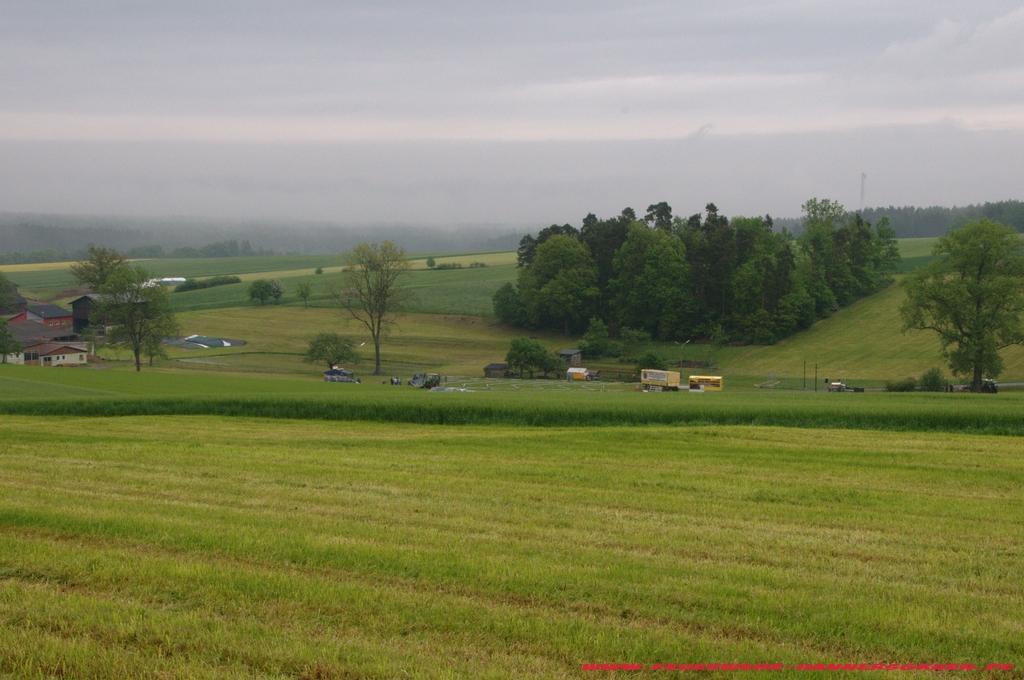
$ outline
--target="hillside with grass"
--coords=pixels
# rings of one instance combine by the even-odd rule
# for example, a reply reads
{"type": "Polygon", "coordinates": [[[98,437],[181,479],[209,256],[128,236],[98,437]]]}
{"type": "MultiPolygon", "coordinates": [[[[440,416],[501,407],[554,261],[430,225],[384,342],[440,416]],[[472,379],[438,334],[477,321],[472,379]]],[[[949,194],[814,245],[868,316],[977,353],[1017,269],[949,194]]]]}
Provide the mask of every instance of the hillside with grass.
{"type": "MultiPolygon", "coordinates": [[[[244,347],[198,351],[171,348],[167,368],[315,375],[317,368],[301,361],[306,341],[319,331],[341,332],[363,342],[369,335],[339,308],[335,297],[342,267],[340,256],[283,256],[144,261],[156,274],[204,277],[221,274],[238,274],[242,283],[170,294],[184,335],[209,335],[246,340],[244,347]],[[256,305],[248,299],[248,285],[257,278],[280,279],[286,291],[280,304],[256,305]],[[314,292],[308,310],[296,295],[299,283],[311,283],[314,292]]],[[[648,349],[669,360],[709,360],[719,372],[750,385],[780,381],[780,386],[802,387],[805,361],[809,386],[817,363],[819,378],[841,378],[877,386],[887,380],[919,375],[930,368],[944,366],[935,336],[922,331],[902,333],[899,309],[904,294],[898,283],[853,304],[805,330],[769,346],[754,345],[718,347],[693,343],[653,343],[632,353],[648,349]]],[[[458,265],[462,268],[429,270],[424,256],[413,259],[406,279],[407,299],[384,344],[384,372],[398,374],[430,370],[458,376],[479,376],[484,365],[503,360],[512,337],[534,335],[552,349],[577,345],[581,338],[504,326],[492,319],[492,296],[502,284],[516,280],[515,252],[434,256],[437,265],[458,265]]],[[[57,291],[73,282],[66,262],[37,265],[4,265],[1,269],[26,292],[57,291]]],[[[936,239],[900,239],[904,271],[929,262],[936,239]]],[[[1003,380],[1024,380],[1024,347],[1005,349],[1003,380]]],[[[616,359],[588,360],[588,365],[612,376],[629,376],[636,366],[616,359]]],[[[102,352],[109,358],[121,358],[116,349],[102,352]]]]}
{"type": "MultiPolygon", "coordinates": [[[[936,334],[924,331],[903,332],[899,308],[906,295],[900,285],[896,283],[877,294],[861,300],[817,323],[811,328],[770,346],[725,347],[718,350],[699,348],[695,353],[714,357],[726,372],[765,377],[770,375],[792,377],[802,376],[805,360],[810,373],[817,362],[819,377],[878,380],[917,376],[932,367],[945,368],[936,334]]],[[[1024,347],[1018,346],[1002,351],[1005,366],[1002,380],[1024,380],[1024,347]]]]}

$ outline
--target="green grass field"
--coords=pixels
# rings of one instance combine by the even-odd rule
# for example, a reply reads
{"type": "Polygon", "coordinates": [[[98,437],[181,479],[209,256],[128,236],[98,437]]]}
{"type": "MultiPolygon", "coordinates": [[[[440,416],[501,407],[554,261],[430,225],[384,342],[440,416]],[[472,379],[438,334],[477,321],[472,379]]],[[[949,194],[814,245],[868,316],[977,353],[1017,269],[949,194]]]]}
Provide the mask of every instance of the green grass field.
{"type": "MultiPolygon", "coordinates": [[[[552,349],[576,345],[578,338],[506,328],[489,317],[492,291],[517,275],[510,253],[459,256],[488,267],[430,272],[419,259],[407,279],[412,295],[384,343],[385,374],[441,371],[461,393],[387,386],[371,376],[372,350],[366,331],[330,302],[330,282],[338,278],[337,260],[189,261],[206,274],[238,273],[243,284],[173,295],[183,333],[244,339],[242,347],[193,351],[172,347],[169,358],[136,374],[123,351],[101,350],[108,360],[77,369],[0,365],[0,678],[247,678],[300,679],[666,677],[673,674],[582,672],[582,663],[1008,663],[1015,672],[942,673],[942,677],[1017,677],[1024,666],[1024,394],[843,393],[757,389],[770,376],[796,386],[806,361],[809,374],[874,384],[943,365],[933,336],[900,333],[898,284],[770,347],[656,346],[668,358],[713,358],[726,378],[725,392],[646,394],[624,383],[481,379],[482,366],[504,358],[511,337],[533,334],[552,349]],[[360,342],[362,385],[327,384],[301,355],[310,336],[334,330],[360,342]],[[283,305],[248,304],[244,291],[263,266],[289,290],[283,305]],[[294,301],[294,284],[305,279],[318,286],[313,307],[294,301]]],[[[9,270],[59,292],[63,267],[9,270]]],[[[1024,347],[1006,351],[1004,379],[1024,379],[1024,347]]],[[[927,244],[900,242],[909,257],[927,258],[927,244]]],[[[591,367],[632,370],[608,359],[591,367]]],[[[935,678],[937,674],[900,672],[899,677],[935,678]]]]}
{"type": "MultiPolygon", "coordinates": [[[[316,268],[320,267],[325,272],[315,282],[341,271],[343,262],[341,254],[331,255],[296,255],[208,258],[171,258],[138,260],[134,261],[155,277],[176,277],[201,278],[219,275],[238,275],[246,283],[262,277],[282,279],[289,287],[294,298],[294,284],[302,280],[312,280],[316,268]]],[[[0,266],[0,271],[21,288],[26,296],[49,300],[69,297],[78,288],[68,262],[0,266]]],[[[505,267],[515,264],[515,252],[491,252],[493,253],[439,254],[434,255],[437,264],[460,264],[466,267],[475,262],[483,263],[489,267],[505,267]]],[[[426,256],[414,255],[409,264],[414,273],[426,269],[426,256]]],[[[216,298],[221,306],[229,306],[239,300],[248,300],[243,294],[216,298]]],[[[209,299],[198,297],[208,304],[190,305],[184,304],[182,308],[210,307],[209,299]]],[[[454,270],[450,273],[468,271],[484,273],[478,269],[454,270]]]]}
{"type": "MultiPolygon", "coordinates": [[[[500,286],[516,279],[517,270],[514,264],[502,263],[481,268],[431,271],[424,267],[415,269],[405,275],[403,284],[409,294],[402,307],[407,312],[438,314],[461,314],[487,316],[492,315],[492,297],[500,286]]],[[[172,294],[171,301],[176,311],[185,311],[243,306],[251,304],[248,291],[252,279],[264,276],[263,274],[242,275],[243,283],[172,294]]],[[[312,306],[333,306],[340,286],[340,268],[325,269],[323,274],[317,276],[310,270],[302,274],[291,272],[274,272],[273,277],[278,279],[286,290],[281,304],[302,305],[296,293],[299,283],[309,283],[313,286],[312,306]]]]}
{"type": "Polygon", "coordinates": [[[1024,392],[995,395],[854,393],[838,394],[732,388],[720,393],[642,393],[622,384],[572,384],[561,381],[450,381],[452,387],[466,385],[470,392],[442,393],[379,384],[370,378],[362,385],[324,383],[316,378],[218,373],[206,371],[155,370],[137,374],[129,370],[48,369],[8,366],[0,368],[0,413],[34,415],[236,415],[318,420],[369,420],[433,424],[478,424],[564,426],[600,426],[658,424],[772,425],[808,428],[835,427],[919,432],[940,431],[1024,435],[1024,392]]]}
{"type": "MultiPolygon", "coordinates": [[[[936,334],[923,331],[902,332],[899,308],[905,294],[898,283],[835,313],[832,317],[818,322],[810,329],[785,339],[771,346],[728,347],[717,351],[716,356],[723,368],[736,373],[753,376],[802,376],[805,360],[809,371],[818,363],[819,376],[874,381],[916,376],[933,367],[945,368],[936,334]]],[[[1024,380],[1024,347],[1018,346],[1001,351],[1005,366],[1003,380],[1024,380]]],[[[699,347],[694,353],[710,350],[699,347]]]]}
{"type": "Polygon", "coordinates": [[[1017,438],[740,427],[680,428],[530,429],[207,418],[4,418],[0,424],[0,672],[8,677],[429,678],[579,677],[583,662],[891,662],[1024,663],[1024,600],[1019,578],[1024,544],[1024,466],[1017,438]]]}

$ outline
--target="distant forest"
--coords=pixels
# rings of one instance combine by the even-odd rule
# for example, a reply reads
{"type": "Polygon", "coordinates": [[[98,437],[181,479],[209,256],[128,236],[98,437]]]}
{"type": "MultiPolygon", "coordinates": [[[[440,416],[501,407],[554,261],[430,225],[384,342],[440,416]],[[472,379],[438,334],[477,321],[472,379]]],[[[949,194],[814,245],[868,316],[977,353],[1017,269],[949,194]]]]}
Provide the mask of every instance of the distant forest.
{"type": "Polygon", "coordinates": [[[393,240],[409,252],[427,253],[512,250],[516,246],[524,230],[493,225],[463,226],[448,229],[434,226],[420,227],[409,225],[373,225],[351,226],[309,222],[282,223],[213,221],[188,218],[134,218],[0,213],[0,263],[25,263],[82,259],[90,244],[114,248],[134,258],[253,256],[257,255],[341,253],[364,241],[393,240]]]}
{"type": "Polygon", "coordinates": [[[805,328],[834,311],[887,285],[900,259],[894,234],[884,218],[873,224],[834,201],[811,199],[804,204],[803,232],[796,238],[788,231],[775,229],[771,217],[726,217],[710,202],[703,213],[680,218],[666,202],[650,205],[642,218],[630,208],[607,220],[588,213],[580,227],[555,224],[522,239],[518,251],[519,272],[516,284],[505,284],[493,297],[495,315],[506,324],[527,328],[545,328],[569,333],[587,331],[585,340],[589,345],[636,331],[661,340],[703,339],[718,342],[769,344],[805,328]]]}
{"type": "MultiPolygon", "coordinates": [[[[866,221],[874,223],[885,217],[899,238],[929,237],[945,235],[953,229],[973,220],[985,218],[1000,222],[1020,232],[1024,232],[1024,201],[1014,200],[1006,200],[951,208],[938,206],[924,207],[876,207],[863,209],[860,213],[866,221]]],[[[794,233],[800,233],[803,229],[803,218],[782,218],[775,221],[776,228],[785,228],[794,233]]]]}

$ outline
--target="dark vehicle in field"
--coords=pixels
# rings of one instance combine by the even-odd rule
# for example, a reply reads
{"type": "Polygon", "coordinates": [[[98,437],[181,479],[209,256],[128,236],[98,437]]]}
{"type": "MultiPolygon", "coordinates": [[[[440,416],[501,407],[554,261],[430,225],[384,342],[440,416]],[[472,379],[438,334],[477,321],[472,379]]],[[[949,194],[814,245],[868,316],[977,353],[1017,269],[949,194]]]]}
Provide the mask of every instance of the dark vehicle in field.
{"type": "Polygon", "coordinates": [[[360,383],[359,379],[355,377],[353,372],[349,370],[338,368],[334,368],[323,372],[324,380],[326,382],[351,383],[359,384],[360,383]]]}

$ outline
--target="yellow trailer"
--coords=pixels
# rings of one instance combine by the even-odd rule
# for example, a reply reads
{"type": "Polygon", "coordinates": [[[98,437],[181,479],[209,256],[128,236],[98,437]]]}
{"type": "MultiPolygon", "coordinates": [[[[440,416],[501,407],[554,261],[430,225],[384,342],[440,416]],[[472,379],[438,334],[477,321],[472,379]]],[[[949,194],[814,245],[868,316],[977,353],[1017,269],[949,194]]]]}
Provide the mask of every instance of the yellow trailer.
{"type": "Polygon", "coordinates": [[[680,373],[675,371],[669,371],[654,369],[642,369],[641,374],[641,386],[643,391],[678,391],[680,386],[680,373]]]}
{"type": "Polygon", "coordinates": [[[724,386],[724,381],[722,376],[706,376],[690,375],[688,381],[690,390],[699,391],[699,390],[708,391],[721,391],[724,386]]]}

